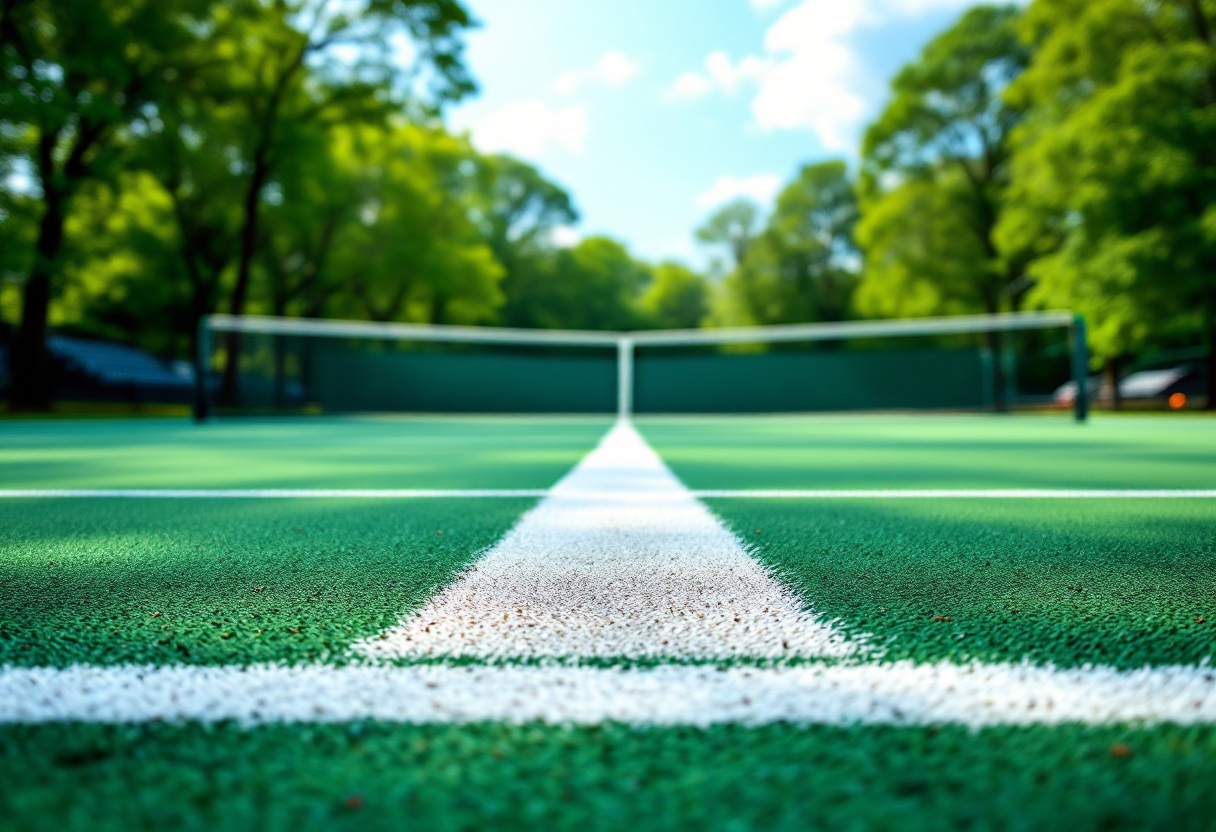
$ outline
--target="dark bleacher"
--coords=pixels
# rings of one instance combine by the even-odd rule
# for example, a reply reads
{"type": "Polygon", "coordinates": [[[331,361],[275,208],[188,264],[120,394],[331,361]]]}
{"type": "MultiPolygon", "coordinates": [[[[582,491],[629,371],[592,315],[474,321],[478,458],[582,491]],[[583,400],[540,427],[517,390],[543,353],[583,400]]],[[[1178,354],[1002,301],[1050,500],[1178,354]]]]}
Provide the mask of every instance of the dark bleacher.
{"type": "Polygon", "coordinates": [[[193,382],[193,371],[187,363],[170,364],[136,348],[121,344],[62,335],[52,335],[46,340],[56,377],[57,398],[103,401],[184,402],[190,399],[193,382]]]}

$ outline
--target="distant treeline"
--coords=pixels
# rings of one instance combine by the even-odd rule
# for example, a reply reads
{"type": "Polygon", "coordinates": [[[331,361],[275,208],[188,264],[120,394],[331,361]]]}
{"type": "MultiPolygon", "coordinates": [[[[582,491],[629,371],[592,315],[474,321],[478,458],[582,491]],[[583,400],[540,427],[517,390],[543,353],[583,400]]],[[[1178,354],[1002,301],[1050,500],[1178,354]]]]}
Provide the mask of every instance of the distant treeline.
{"type": "Polygon", "coordinates": [[[120,339],[167,357],[190,357],[199,317],[215,311],[397,321],[604,329],[758,324],[1065,307],[1088,316],[1094,357],[1111,373],[1145,349],[1216,342],[1216,0],[1035,0],[1029,7],[979,6],[967,12],[895,77],[886,107],[866,132],[857,170],[838,159],[805,166],[770,207],[740,201],[721,207],[696,233],[721,255],[707,276],[678,263],[641,263],[618,241],[596,236],[564,248],[555,233],[579,219],[571,196],[525,161],[482,154],[443,126],[443,108],[476,90],[463,62],[463,35],[474,23],[459,0],[374,0],[337,4],[305,0],[1,0],[0,13],[0,318],[17,326],[9,354],[14,404],[35,408],[47,402],[44,343],[48,325],[120,339]]]}

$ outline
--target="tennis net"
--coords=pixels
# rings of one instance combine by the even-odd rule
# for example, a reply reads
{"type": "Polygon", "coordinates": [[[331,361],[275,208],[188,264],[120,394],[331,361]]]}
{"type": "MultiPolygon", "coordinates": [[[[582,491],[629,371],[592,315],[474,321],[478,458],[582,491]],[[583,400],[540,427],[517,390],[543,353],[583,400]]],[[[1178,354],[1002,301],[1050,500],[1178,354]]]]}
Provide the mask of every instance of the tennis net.
{"type": "MultiPolygon", "coordinates": [[[[203,420],[213,413],[348,412],[497,413],[737,413],[875,410],[1003,410],[1050,405],[1058,389],[1087,375],[1083,320],[1069,312],[1029,312],[988,315],[718,329],[618,332],[535,330],[213,315],[201,322],[196,380],[196,415],[203,420]]],[[[1077,419],[1085,419],[1087,384],[1071,400],[1077,419]]]]}

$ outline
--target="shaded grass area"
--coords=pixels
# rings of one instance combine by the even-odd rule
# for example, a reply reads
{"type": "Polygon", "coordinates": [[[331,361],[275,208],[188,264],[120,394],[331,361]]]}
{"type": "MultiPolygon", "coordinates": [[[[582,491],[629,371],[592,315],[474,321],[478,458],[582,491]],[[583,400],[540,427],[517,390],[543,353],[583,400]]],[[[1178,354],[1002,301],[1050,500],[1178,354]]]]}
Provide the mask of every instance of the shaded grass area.
{"type": "Polygon", "coordinates": [[[234,726],[54,724],[0,727],[0,811],[10,830],[79,829],[440,830],[574,828],[590,830],[895,829],[1172,829],[1216,829],[1216,727],[993,728],[973,733],[961,728],[848,727],[678,728],[634,730],[616,724],[579,728],[492,724],[418,726],[367,723],[240,729],[234,726]]]}
{"type": "Polygon", "coordinates": [[[1216,654],[1216,500],[778,500],[720,499],[709,504],[785,582],[826,618],[836,618],[850,636],[871,635],[870,643],[891,659],[1017,661],[1023,659],[1071,667],[1092,663],[1131,669],[1148,664],[1194,663],[1216,654]]]}
{"type": "Polygon", "coordinates": [[[1116,418],[1097,416],[1087,425],[1075,425],[1064,416],[918,415],[642,419],[638,427],[687,486],[693,489],[808,488],[864,489],[879,488],[1216,488],[1216,418],[1183,418],[1168,414],[1116,418]]]}
{"type": "Polygon", "coordinates": [[[607,419],[585,418],[303,418],[222,420],[199,426],[185,420],[105,420],[0,422],[0,471],[4,488],[548,488],[596,444],[611,422],[607,419]]]}
{"type": "Polygon", "coordinates": [[[0,665],[63,666],[75,663],[225,664],[336,661],[353,641],[373,636],[424,602],[477,554],[498,540],[534,500],[187,500],[25,499],[0,501],[0,665]]]}

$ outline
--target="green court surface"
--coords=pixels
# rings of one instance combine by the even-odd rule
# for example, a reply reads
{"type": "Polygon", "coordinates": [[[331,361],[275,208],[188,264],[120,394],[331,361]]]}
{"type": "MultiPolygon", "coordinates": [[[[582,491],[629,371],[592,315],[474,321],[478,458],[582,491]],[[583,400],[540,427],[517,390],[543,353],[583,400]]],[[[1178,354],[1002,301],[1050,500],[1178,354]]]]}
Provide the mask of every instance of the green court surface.
{"type": "Polygon", "coordinates": [[[0,502],[0,665],[64,667],[73,664],[248,664],[256,662],[341,662],[351,642],[372,637],[424,602],[456,572],[507,531],[534,499],[312,500],[17,499],[0,502]]]}
{"type": "Polygon", "coordinates": [[[532,489],[549,487],[591,448],[611,423],[605,418],[532,418],[526,419],[352,417],[348,418],[220,420],[200,426],[181,420],[0,421],[0,489],[175,488],[313,488],[532,489]]]}
{"type": "MultiPolygon", "coordinates": [[[[630,726],[617,721],[574,725],[522,721],[418,724],[380,722],[90,721],[0,721],[0,830],[588,829],[1216,830],[1216,723],[1175,721],[992,725],[791,723],[630,726]]],[[[351,645],[380,636],[431,599],[512,529],[536,498],[214,499],[10,497],[0,499],[0,675],[90,665],[106,671],[192,666],[315,665],[338,674],[361,662],[351,645]]],[[[799,657],[817,671],[855,663],[1018,663],[1075,670],[1095,666],[1147,673],[1178,665],[1202,675],[1216,654],[1216,499],[1043,498],[799,499],[720,497],[703,500],[790,596],[865,650],[853,657],[799,657]]],[[[288,488],[309,489],[545,489],[567,473],[611,427],[605,418],[435,418],[273,420],[0,422],[0,489],[288,488]]],[[[1100,416],[1080,427],[1064,416],[835,416],[642,419],[637,428],[691,489],[1216,489],[1216,419],[1100,416]]],[[[629,542],[627,519],[600,536],[629,542]]]]}
{"type": "Polygon", "coordinates": [[[1216,731],[1211,727],[999,728],[973,732],[958,727],[874,728],[772,726],[634,730],[617,724],[580,728],[505,725],[421,726],[358,723],[345,725],[275,726],[246,730],[234,725],[78,725],[0,726],[0,817],[10,818],[7,830],[77,829],[272,830],[640,830],[940,830],[944,829],[1205,830],[1216,828],[1216,731]]]}
{"type": "Polygon", "coordinates": [[[950,415],[849,415],[766,417],[647,418],[639,421],[639,429],[690,489],[1078,488],[1216,489],[1216,420],[1159,416],[1097,416],[1080,426],[1064,415],[1036,416],[950,415]]]}
{"type": "Polygon", "coordinates": [[[792,587],[818,611],[888,660],[1017,662],[1024,660],[1066,667],[1098,664],[1129,669],[1149,665],[1197,663],[1213,655],[1216,638],[1216,500],[1040,499],[967,499],[917,500],[709,500],[709,505],[792,587]]]}

